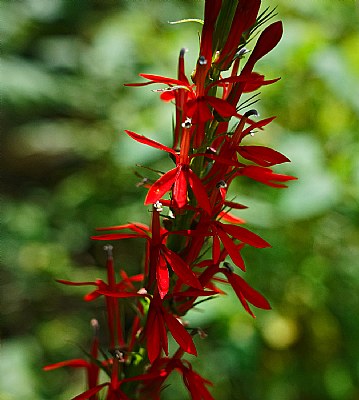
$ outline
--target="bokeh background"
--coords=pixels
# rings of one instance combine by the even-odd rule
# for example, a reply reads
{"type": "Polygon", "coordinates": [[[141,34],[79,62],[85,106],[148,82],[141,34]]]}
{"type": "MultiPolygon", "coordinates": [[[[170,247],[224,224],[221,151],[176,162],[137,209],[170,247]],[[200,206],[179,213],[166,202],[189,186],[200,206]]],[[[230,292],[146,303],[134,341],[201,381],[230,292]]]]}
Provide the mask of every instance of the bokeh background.
{"type": "MultiPolygon", "coordinates": [[[[143,206],[144,189],[135,185],[139,180],[134,171],[144,175],[150,172],[135,167],[136,163],[157,168],[169,166],[169,162],[160,152],[132,142],[122,131],[129,129],[170,144],[172,106],[161,102],[149,88],[125,88],[122,83],[140,81],[136,74],[143,72],[174,76],[180,47],[187,47],[186,61],[189,74],[198,54],[198,25],[194,23],[171,25],[167,21],[203,16],[203,1],[37,0],[1,1],[3,121],[2,168],[2,260],[0,283],[1,309],[0,400],[66,400],[84,389],[82,372],[65,369],[44,373],[42,365],[83,355],[79,346],[86,347],[91,338],[90,319],[97,316],[103,326],[103,310],[101,302],[90,304],[81,301],[86,288],[62,287],[55,279],[88,280],[103,276],[104,255],[100,244],[89,241],[94,228],[133,221],[149,222],[148,209],[143,206]]],[[[276,85],[263,88],[258,108],[262,117],[279,116],[264,132],[251,139],[256,144],[265,144],[284,152],[293,162],[276,169],[299,177],[288,189],[277,190],[244,180],[231,190],[249,209],[238,214],[247,220],[250,228],[271,242],[273,249],[246,249],[244,254],[248,268],[247,279],[271,301],[273,311],[258,313],[255,321],[244,312],[233,294],[204,304],[188,316],[189,321],[207,330],[208,338],[197,342],[200,358],[192,360],[195,369],[215,383],[212,393],[217,400],[354,400],[359,398],[359,105],[359,56],[358,3],[350,0],[265,0],[264,6],[275,7],[284,23],[285,36],[275,50],[257,65],[256,70],[270,78],[283,77],[276,85]]],[[[116,264],[134,274],[140,270],[143,255],[142,242],[128,240],[115,244],[116,264]]],[[[189,397],[175,377],[163,394],[163,399],[179,400],[189,397]]]]}

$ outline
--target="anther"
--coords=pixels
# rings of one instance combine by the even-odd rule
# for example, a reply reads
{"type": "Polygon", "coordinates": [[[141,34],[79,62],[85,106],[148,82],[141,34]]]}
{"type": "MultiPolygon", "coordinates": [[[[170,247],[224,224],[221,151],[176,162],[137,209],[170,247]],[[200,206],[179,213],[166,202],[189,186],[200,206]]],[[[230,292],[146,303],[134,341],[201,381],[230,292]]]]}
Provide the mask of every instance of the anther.
{"type": "Polygon", "coordinates": [[[216,184],[216,188],[220,189],[221,188],[225,188],[227,187],[227,183],[223,180],[221,180],[216,184]]]}
{"type": "Polygon", "coordinates": [[[95,335],[97,335],[97,334],[99,330],[99,324],[98,320],[93,318],[94,319],[91,319],[90,323],[95,335]]]}
{"type": "Polygon", "coordinates": [[[200,56],[198,60],[198,63],[201,65],[206,65],[207,63],[207,61],[205,57],[204,56],[200,56]]]}
{"type": "Polygon", "coordinates": [[[258,117],[259,115],[258,111],[254,109],[252,109],[248,111],[243,115],[248,118],[251,116],[255,116],[258,117]]]}
{"type": "Polygon", "coordinates": [[[163,211],[162,204],[161,202],[157,201],[155,201],[157,202],[153,204],[154,209],[158,212],[162,212],[163,211]]]}
{"type": "Polygon", "coordinates": [[[192,122],[191,118],[187,117],[185,121],[181,124],[182,127],[188,129],[192,126],[192,122]]]}
{"type": "Polygon", "coordinates": [[[182,48],[180,51],[180,57],[184,57],[185,53],[189,51],[188,50],[187,48],[182,48]]]}
{"type": "Polygon", "coordinates": [[[207,146],[206,151],[205,153],[208,154],[213,154],[213,155],[217,153],[216,149],[212,147],[208,147],[207,146]]]}
{"type": "Polygon", "coordinates": [[[108,244],[103,247],[103,248],[105,252],[107,252],[108,257],[112,257],[112,254],[113,246],[109,244],[108,244]]]}
{"type": "Polygon", "coordinates": [[[242,48],[236,53],[236,57],[241,57],[250,51],[244,47],[242,48]]]}
{"type": "Polygon", "coordinates": [[[228,271],[233,273],[234,271],[234,270],[233,266],[229,263],[228,262],[224,262],[223,265],[224,268],[228,270],[228,271]]]}

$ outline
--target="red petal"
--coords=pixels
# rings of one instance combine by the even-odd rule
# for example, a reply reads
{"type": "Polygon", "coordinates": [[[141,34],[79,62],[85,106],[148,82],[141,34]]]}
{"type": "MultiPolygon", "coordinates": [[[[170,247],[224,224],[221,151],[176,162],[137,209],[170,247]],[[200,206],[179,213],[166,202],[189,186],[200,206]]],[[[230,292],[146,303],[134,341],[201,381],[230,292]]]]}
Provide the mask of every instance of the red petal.
{"type": "Polygon", "coordinates": [[[162,101],[169,102],[175,99],[175,94],[174,90],[165,90],[165,91],[161,93],[160,97],[162,101]]]}
{"type": "Polygon", "coordinates": [[[163,299],[168,292],[169,286],[169,273],[166,261],[161,257],[160,256],[157,264],[156,271],[157,284],[159,292],[161,299],[163,299]]]}
{"type": "Polygon", "coordinates": [[[178,166],[166,173],[157,180],[150,188],[148,192],[144,203],[145,205],[149,204],[153,204],[160,200],[162,196],[170,190],[176,179],[178,171],[178,166]]]}
{"type": "Polygon", "coordinates": [[[235,107],[226,101],[222,99],[211,96],[204,96],[205,100],[223,117],[229,117],[237,115],[237,112],[235,107]]]}
{"type": "Polygon", "coordinates": [[[147,342],[147,348],[148,358],[152,364],[159,356],[161,351],[161,342],[160,329],[159,325],[162,321],[159,317],[155,309],[151,304],[148,314],[145,331],[147,342]]]}
{"type": "Polygon", "coordinates": [[[257,291],[250,286],[244,279],[237,275],[231,272],[222,269],[222,272],[227,276],[229,284],[231,284],[237,295],[247,311],[254,317],[247,304],[247,308],[244,304],[247,301],[254,305],[255,307],[265,309],[271,309],[270,305],[266,299],[257,291]]]}
{"type": "Polygon", "coordinates": [[[174,155],[176,155],[176,151],[171,148],[151,139],[148,138],[144,136],[128,130],[125,130],[125,134],[126,133],[133,139],[143,144],[145,144],[154,148],[160,149],[170,153],[174,155]]]}
{"type": "Polygon", "coordinates": [[[89,399],[94,395],[100,391],[103,387],[108,386],[109,386],[109,383],[104,383],[88,390],[77,396],[72,399],[73,400],[84,400],[89,399]]]}
{"type": "Polygon", "coordinates": [[[241,224],[245,223],[245,220],[236,216],[231,213],[227,211],[221,211],[219,214],[220,219],[225,221],[229,223],[236,224],[241,224]]]}
{"type": "Polygon", "coordinates": [[[227,232],[223,231],[221,228],[217,228],[217,233],[221,240],[224,246],[232,260],[235,264],[236,265],[244,271],[246,270],[244,261],[240,253],[240,249],[226,233],[227,232]]]}
{"type": "Polygon", "coordinates": [[[241,241],[254,247],[259,248],[271,247],[270,244],[263,239],[259,236],[245,228],[238,226],[227,224],[221,224],[222,228],[223,229],[230,235],[241,241]]]}
{"type": "Polygon", "coordinates": [[[243,92],[246,93],[252,92],[257,90],[263,86],[268,85],[269,85],[276,82],[282,78],[274,78],[276,79],[269,80],[265,80],[263,79],[253,83],[250,82],[245,84],[243,92]]]}
{"type": "Polygon", "coordinates": [[[187,184],[186,175],[182,168],[182,166],[179,166],[173,189],[173,200],[177,207],[179,208],[183,208],[187,203],[187,184]]]}
{"type": "Polygon", "coordinates": [[[281,21],[277,21],[266,28],[261,34],[247,62],[242,71],[242,74],[245,75],[251,72],[256,62],[265,55],[269,52],[277,45],[281,38],[283,33],[283,29],[281,21]]]}
{"type": "Polygon", "coordinates": [[[44,367],[43,368],[44,371],[48,371],[67,366],[69,367],[78,368],[84,367],[82,368],[88,368],[90,365],[90,363],[82,359],[71,359],[73,360],[68,360],[52,364],[48,365],[44,367]]]}
{"type": "Polygon", "coordinates": [[[130,223],[116,226],[104,227],[96,228],[97,231],[101,231],[110,230],[108,231],[117,230],[129,229],[131,230],[141,234],[146,233],[150,230],[149,229],[148,225],[141,223],[138,222],[134,223],[130,223]]]}
{"type": "Polygon", "coordinates": [[[151,81],[151,83],[161,83],[170,85],[183,86],[187,87],[188,85],[184,82],[180,80],[172,78],[170,78],[154,74],[144,74],[142,73],[138,75],[140,76],[151,81]]]}
{"type": "Polygon", "coordinates": [[[235,209],[244,209],[248,208],[247,206],[237,203],[235,203],[231,201],[225,201],[224,204],[225,206],[235,209]]]}
{"type": "Polygon", "coordinates": [[[275,183],[275,181],[284,182],[291,180],[295,180],[298,178],[291,176],[282,174],[278,174],[274,173],[271,169],[263,167],[256,166],[247,166],[241,169],[239,173],[240,175],[244,175],[252,179],[272,187],[282,188],[286,188],[286,185],[282,184],[275,183]]]}
{"type": "Polygon", "coordinates": [[[147,238],[148,240],[148,236],[146,235],[140,235],[132,233],[114,233],[112,234],[107,234],[95,236],[91,236],[91,239],[94,240],[99,240],[103,241],[108,240],[118,240],[132,238],[147,238]]]}
{"type": "Polygon", "coordinates": [[[86,285],[98,286],[98,283],[96,282],[75,282],[59,279],[56,280],[56,281],[63,284],[75,286],[88,286],[86,285]]]}
{"type": "Polygon", "coordinates": [[[187,285],[199,289],[203,289],[203,288],[194,272],[190,268],[186,262],[177,254],[168,248],[164,245],[161,246],[162,253],[166,260],[173,270],[176,275],[187,285]]]}
{"type": "Polygon", "coordinates": [[[197,351],[191,336],[186,330],[183,326],[172,314],[165,312],[164,317],[166,324],[173,337],[183,350],[190,354],[197,355],[197,351]]]}
{"type": "Polygon", "coordinates": [[[211,212],[211,208],[207,193],[201,181],[195,173],[190,169],[189,169],[187,173],[189,183],[196,198],[199,207],[203,208],[209,215],[211,212]]]}
{"type": "Polygon", "coordinates": [[[291,162],[288,158],[281,153],[270,148],[262,146],[237,146],[237,152],[244,158],[254,162],[264,167],[287,162],[291,162]]]}
{"type": "Polygon", "coordinates": [[[275,116],[273,117],[267,118],[251,124],[251,125],[242,132],[242,137],[243,137],[251,133],[251,131],[252,131],[257,128],[262,129],[262,127],[268,124],[276,118],[275,116]]]}

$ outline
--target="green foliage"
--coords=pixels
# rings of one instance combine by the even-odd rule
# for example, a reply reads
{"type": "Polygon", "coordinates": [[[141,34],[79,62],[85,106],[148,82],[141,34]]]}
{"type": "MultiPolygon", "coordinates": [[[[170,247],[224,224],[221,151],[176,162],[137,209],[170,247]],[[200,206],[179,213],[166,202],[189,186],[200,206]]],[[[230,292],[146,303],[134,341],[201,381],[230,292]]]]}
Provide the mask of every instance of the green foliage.
{"type": "MultiPolygon", "coordinates": [[[[22,398],[52,400],[67,399],[83,390],[82,375],[64,370],[42,373],[42,365],[60,360],[78,357],[90,338],[90,319],[96,316],[103,321],[101,304],[82,303],[83,289],[62,287],[54,279],[89,280],[103,275],[104,255],[101,247],[88,239],[95,227],[149,220],[143,201],[143,192],[134,173],[136,162],[160,169],[167,161],[160,153],[134,143],[121,132],[127,128],[169,144],[171,132],[171,109],[158,100],[158,95],[145,88],[124,88],[122,83],[138,81],[137,74],[143,72],[174,76],[180,47],[189,47],[186,62],[188,75],[198,54],[197,23],[171,25],[166,22],[192,18],[202,18],[202,3],[191,1],[110,1],[26,0],[2,2],[3,96],[3,221],[1,282],[1,348],[0,385],[5,400],[22,398]]],[[[270,78],[282,76],[280,83],[263,89],[259,107],[262,118],[277,115],[277,120],[262,133],[250,138],[251,143],[269,145],[283,151],[293,162],[279,170],[298,176],[300,180],[279,193],[250,182],[236,187],[232,195],[251,208],[237,213],[272,244],[273,248],[259,251],[247,248],[245,254],[247,264],[261,266],[258,273],[252,268],[248,279],[271,301],[273,311],[259,313],[254,323],[240,310],[232,296],[203,303],[187,317],[191,325],[200,325],[209,335],[197,345],[206,362],[194,368],[215,383],[213,392],[216,399],[267,400],[353,400],[359,397],[358,358],[359,317],[356,311],[359,303],[359,146],[356,134],[359,118],[358,8],[355,1],[278,1],[277,13],[284,22],[285,34],[279,46],[259,64],[258,71],[270,78]]],[[[115,256],[120,267],[138,273],[143,255],[140,242],[130,240],[115,244],[115,256]]],[[[147,175],[149,171],[138,169],[139,174],[147,175]]]]}

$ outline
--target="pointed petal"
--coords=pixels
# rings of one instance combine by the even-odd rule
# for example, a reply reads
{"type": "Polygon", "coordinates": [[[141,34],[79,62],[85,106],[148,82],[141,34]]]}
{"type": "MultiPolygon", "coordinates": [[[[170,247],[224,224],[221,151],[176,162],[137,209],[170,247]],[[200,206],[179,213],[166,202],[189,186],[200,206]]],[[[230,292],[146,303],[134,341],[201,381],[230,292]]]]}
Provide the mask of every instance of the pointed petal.
{"type": "Polygon", "coordinates": [[[269,243],[267,242],[259,236],[245,228],[238,226],[227,224],[221,224],[222,228],[223,229],[230,235],[243,242],[257,248],[262,248],[271,247],[269,243]]]}
{"type": "Polygon", "coordinates": [[[154,74],[146,74],[142,73],[138,75],[140,76],[151,81],[151,83],[159,83],[171,85],[182,86],[186,87],[189,85],[184,82],[180,80],[172,78],[170,78],[154,74]]]}
{"type": "Polygon", "coordinates": [[[170,191],[175,181],[178,172],[178,168],[176,167],[163,175],[151,186],[147,194],[144,204],[146,205],[155,203],[160,200],[163,195],[170,191]]]}
{"type": "Polygon", "coordinates": [[[223,117],[227,117],[236,116],[237,114],[236,108],[225,100],[211,96],[204,96],[205,100],[223,117]]]}
{"type": "Polygon", "coordinates": [[[150,306],[147,319],[146,326],[145,330],[147,342],[147,348],[148,358],[152,364],[159,356],[161,351],[161,340],[159,323],[161,323],[158,317],[158,315],[154,308],[150,306]]]}
{"type": "Polygon", "coordinates": [[[156,270],[156,274],[157,284],[159,292],[161,299],[165,297],[168,292],[169,286],[169,273],[166,261],[161,257],[159,257],[156,270]]]}
{"type": "Polygon", "coordinates": [[[221,211],[218,216],[220,217],[220,219],[232,224],[242,224],[246,222],[245,220],[236,216],[228,211],[221,211]]]}
{"type": "Polygon", "coordinates": [[[179,166],[174,185],[173,190],[173,196],[172,198],[174,202],[178,208],[183,208],[187,203],[187,182],[186,175],[181,166],[179,166]]]}
{"type": "Polygon", "coordinates": [[[217,232],[217,233],[223,244],[228,253],[235,265],[242,269],[244,272],[246,269],[245,264],[243,259],[240,253],[240,249],[227,234],[225,231],[218,227],[217,232]]]}
{"type": "Polygon", "coordinates": [[[296,180],[297,178],[292,176],[281,174],[275,174],[272,170],[268,168],[250,165],[245,167],[240,170],[239,174],[244,175],[252,179],[272,187],[282,188],[286,188],[287,186],[283,184],[279,184],[274,182],[285,182],[291,180],[296,180]]]}
{"type": "Polygon", "coordinates": [[[168,248],[164,245],[161,246],[162,253],[165,258],[167,262],[171,267],[176,275],[187,285],[199,289],[203,289],[203,288],[196,275],[190,268],[186,262],[177,254],[168,248]]]}
{"type": "Polygon", "coordinates": [[[176,151],[171,148],[151,139],[148,138],[144,136],[128,130],[125,130],[125,133],[128,135],[133,139],[139,142],[140,143],[145,144],[154,148],[156,148],[165,151],[174,155],[176,155],[176,151]]]}
{"type": "Polygon", "coordinates": [[[91,236],[91,239],[94,240],[106,241],[115,240],[119,240],[131,238],[144,238],[148,239],[148,236],[144,234],[142,235],[131,233],[115,233],[111,234],[107,234],[94,236],[91,236]]]}
{"type": "Polygon", "coordinates": [[[237,152],[244,158],[250,160],[261,166],[270,166],[281,163],[290,162],[290,160],[280,152],[264,146],[237,146],[237,152]]]}
{"type": "Polygon", "coordinates": [[[167,326],[173,337],[183,350],[190,354],[197,355],[197,351],[191,336],[186,330],[180,322],[170,313],[164,312],[164,318],[167,326]]]}
{"type": "Polygon", "coordinates": [[[85,400],[89,399],[94,395],[100,391],[100,390],[106,386],[109,386],[109,383],[104,383],[102,384],[97,386],[86,391],[79,395],[74,397],[72,400],[85,400]]]}
{"type": "Polygon", "coordinates": [[[209,215],[211,212],[211,208],[207,193],[201,181],[195,173],[190,169],[187,172],[188,180],[191,188],[196,198],[199,207],[203,208],[209,215]]]}
{"type": "Polygon", "coordinates": [[[281,21],[277,21],[266,28],[261,34],[249,58],[242,71],[242,74],[245,75],[251,72],[256,62],[265,55],[269,52],[277,45],[281,38],[283,33],[283,29],[281,21]]]}
{"type": "Polygon", "coordinates": [[[67,367],[65,366],[76,368],[88,368],[91,364],[85,360],[81,359],[71,359],[73,360],[68,360],[48,365],[44,367],[43,368],[44,371],[48,371],[63,367],[67,367]]]}

